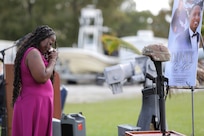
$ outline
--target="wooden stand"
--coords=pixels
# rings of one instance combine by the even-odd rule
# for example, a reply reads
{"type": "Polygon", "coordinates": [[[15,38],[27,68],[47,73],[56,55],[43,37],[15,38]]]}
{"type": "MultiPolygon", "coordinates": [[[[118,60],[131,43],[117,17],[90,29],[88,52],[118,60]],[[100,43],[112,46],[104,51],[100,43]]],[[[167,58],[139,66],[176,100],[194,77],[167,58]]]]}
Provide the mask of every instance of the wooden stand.
{"type": "MultiPolygon", "coordinates": [[[[6,89],[6,99],[7,117],[7,124],[8,136],[11,136],[12,124],[12,120],[13,110],[12,103],[13,87],[13,81],[14,77],[13,72],[14,74],[14,69],[13,64],[5,64],[5,71],[6,89]]],[[[53,87],[54,85],[54,113],[53,117],[59,119],[61,119],[61,108],[60,85],[60,79],[59,74],[55,72],[54,82],[53,87]]]]}
{"type": "MultiPolygon", "coordinates": [[[[128,130],[125,134],[125,136],[162,136],[162,132],[158,131],[132,131],[128,132],[128,130]]],[[[168,136],[168,135],[173,136],[186,136],[182,134],[174,131],[167,131],[166,134],[168,136]]]]}

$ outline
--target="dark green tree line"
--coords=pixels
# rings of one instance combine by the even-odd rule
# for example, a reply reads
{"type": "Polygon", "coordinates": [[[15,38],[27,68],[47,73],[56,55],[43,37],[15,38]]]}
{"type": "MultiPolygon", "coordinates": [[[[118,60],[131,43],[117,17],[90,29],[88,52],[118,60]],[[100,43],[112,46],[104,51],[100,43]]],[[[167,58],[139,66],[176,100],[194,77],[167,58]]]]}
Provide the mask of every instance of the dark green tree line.
{"type": "Polygon", "coordinates": [[[137,12],[134,10],[135,6],[133,0],[1,0],[0,7],[0,39],[11,40],[16,40],[20,38],[24,35],[32,31],[35,27],[39,25],[46,24],[52,27],[56,31],[57,35],[57,41],[59,46],[72,46],[73,43],[77,43],[79,24],[80,10],[84,7],[89,4],[94,4],[96,8],[101,9],[103,14],[104,22],[104,26],[111,28],[111,34],[112,34],[118,37],[129,35],[135,35],[138,30],[143,29],[152,29],[156,35],[167,38],[168,34],[169,24],[165,20],[165,16],[166,12],[161,12],[160,17],[154,16],[148,11],[142,12],[137,12]],[[125,2],[129,3],[129,4],[126,10],[121,10],[121,5],[125,2]],[[147,23],[147,21],[150,17],[153,20],[151,24],[147,23]],[[160,29],[162,29],[162,33],[160,29]]]}

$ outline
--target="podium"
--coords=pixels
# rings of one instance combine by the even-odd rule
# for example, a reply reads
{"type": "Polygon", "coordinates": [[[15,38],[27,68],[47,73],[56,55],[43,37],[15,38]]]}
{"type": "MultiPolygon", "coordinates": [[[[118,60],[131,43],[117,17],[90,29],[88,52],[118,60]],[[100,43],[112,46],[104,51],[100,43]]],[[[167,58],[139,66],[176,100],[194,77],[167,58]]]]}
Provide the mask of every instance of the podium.
{"type": "MultiPolygon", "coordinates": [[[[125,136],[162,136],[162,132],[160,131],[134,131],[128,132],[128,130],[125,134],[125,136]]],[[[173,131],[166,131],[166,136],[187,136],[180,133],[173,131]]]]}
{"type": "MultiPolygon", "coordinates": [[[[14,74],[14,69],[13,64],[5,64],[5,90],[6,88],[5,94],[6,100],[7,118],[7,126],[8,136],[11,136],[12,134],[12,121],[13,109],[12,105],[13,87],[13,81],[14,77],[13,72],[14,74]]],[[[54,90],[54,113],[53,118],[61,119],[61,106],[60,85],[60,78],[58,73],[56,72],[55,71],[54,80],[54,84],[53,82],[54,90]]]]}

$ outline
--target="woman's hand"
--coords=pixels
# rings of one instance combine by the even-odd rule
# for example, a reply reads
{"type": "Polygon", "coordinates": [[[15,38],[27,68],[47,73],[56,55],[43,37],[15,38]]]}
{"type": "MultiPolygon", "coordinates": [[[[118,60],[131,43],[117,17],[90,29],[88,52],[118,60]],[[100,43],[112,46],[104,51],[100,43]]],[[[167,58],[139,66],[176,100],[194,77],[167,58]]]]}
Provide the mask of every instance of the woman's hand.
{"type": "Polygon", "coordinates": [[[52,60],[57,61],[58,55],[58,53],[56,49],[52,48],[51,49],[49,52],[48,57],[50,63],[51,60],[54,61],[52,60]]]}

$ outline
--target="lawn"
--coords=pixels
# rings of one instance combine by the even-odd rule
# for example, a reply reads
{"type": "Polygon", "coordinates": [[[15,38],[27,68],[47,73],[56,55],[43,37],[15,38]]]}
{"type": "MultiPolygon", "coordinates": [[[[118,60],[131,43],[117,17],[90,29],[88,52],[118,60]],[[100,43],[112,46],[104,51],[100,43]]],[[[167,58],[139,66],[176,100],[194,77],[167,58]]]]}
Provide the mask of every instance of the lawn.
{"type": "MultiPolygon", "coordinates": [[[[85,118],[86,130],[86,136],[118,136],[118,125],[125,124],[136,126],[137,120],[141,110],[142,100],[141,96],[136,96],[132,98],[123,98],[111,100],[102,101],[93,103],[86,103],[76,104],[66,103],[64,111],[65,114],[82,112],[85,118]]],[[[173,130],[181,133],[187,136],[191,136],[192,132],[192,102],[191,100],[192,96],[190,91],[187,93],[182,93],[172,94],[171,97],[167,97],[166,102],[166,114],[167,126],[168,130],[173,130]]],[[[204,110],[203,106],[204,102],[204,91],[194,92],[194,135],[199,136],[203,136],[204,132],[204,110]]]]}
{"type": "MultiPolygon", "coordinates": [[[[65,105],[64,113],[68,114],[71,113],[75,113],[82,112],[85,118],[86,128],[86,136],[118,136],[118,125],[125,124],[136,126],[136,125],[141,108],[142,100],[141,96],[136,96],[132,98],[123,98],[92,103],[87,103],[75,104],[69,103],[65,105]]],[[[167,129],[176,131],[186,135],[191,136],[192,132],[192,103],[191,99],[192,97],[190,89],[188,93],[182,93],[172,94],[171,97],[167,97],[166,102],[166,111],[167,129]]],[[[203,136],[204,132],[204,110],[203,106],[204,102],[204,91],[200,91],[198,92],[194,92],[194,134],[197,136],[203,136]]]]}

